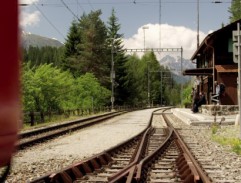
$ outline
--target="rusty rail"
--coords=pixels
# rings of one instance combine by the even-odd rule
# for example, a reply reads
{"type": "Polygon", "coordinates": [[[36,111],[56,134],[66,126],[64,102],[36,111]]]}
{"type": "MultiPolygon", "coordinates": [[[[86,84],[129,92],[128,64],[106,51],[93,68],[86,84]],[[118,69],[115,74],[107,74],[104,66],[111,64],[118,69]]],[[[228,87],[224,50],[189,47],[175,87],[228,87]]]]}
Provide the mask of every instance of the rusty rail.
{"type": "Polygon", "coordinates": [[[183,141],[179,134],[174,128],[166,117],[167,116],[163,115],[164,119],[167,121],[168,125],[172,127],[178,140],[178,145],[179,143],[182,150],[185,155],[186,163],[187,163],[189,168],[191,172],[194,177],[194,179],[195,183],[198,182],[211,183],[211,181],[210,179],[202,169],[199,165],[199,164],[193,156],[186,145],[183,141]],[[196,180],[195,178],[198,178],[196,177],[200,176],[200,180],[196,180]],[[190,163],[191,162],[193,163],[190,163]]]}
{"type": "MultiPolygon", "coordinates": [[[[140,161],[140,163],[134,166],[129,168],[123,175],[126,176],[125,181],[127,183],[133,183],[146,182],[142,180],[144,175],[145,177],[147,167],[150,167],[157,157],[162,155],[168,148],[170,144],[174,141],[180,151],[180,153],[178,157],[175,162],[178,170],[178,173],[183,183],[211,183],[210,178],[206,176],[206,175],[202,170],[198,164],[177,132],[172,126],[170,122],[168,120],[165,116],[165,115],[163,116],[169,127],[168,127],[170,131],[169,136],[163,144],[155,151],[147,157],[140,161]]],[[[122,180],[120,176],[119,180],[122,180]]]]}
{"type": "Polygon", "coordinates": [[[151,130],[151,128],[150,128],[153,116],[152,115],[147,126],[144,130],[135,136],[134,138],[126,140],[126,141],[115,146],[106,151],[82,161],[76,164],[71,165],[68,167],[62,170],[55,172],[51,173],[31,181],[31,183],[41,183],[46,182],[44,183],[53,182],[72,182],[86,175],[94,172],[99,170],[105,166],[106,166],[112,163],[112,159],[111,157],[113,153],[123,146],[125,146],[129,143],[134,139],[141,138],[140,142],[137,147],[130,161],[130,164],[116,174],[113,174],[109,179],[108,177],[108,182],[112,182],[122,177],[120,180],[122,183],[125,178],[125,173],[129,171],[128,170],[133,168],[136,163],[139,162],[143,155],[143,144],[146,144],[146,138],[141,137],[149,134],[151,130]]]}
{"type": "Polygon", "coordinates": [[[127,112],[123,111],[121,112],[117,112],[104,114],[87,118],[82,119],[56,125],[39,129],[27,132],[26,132],[20,134],[20,139],[17,145],[18,150],[19,149],[23,149],[29,146],[31,146],[37,143],[45,141],[56,137],[67,133],[71,131],[75,131],[82,128],[90,126],[111,118],[120,115],[127,112]],[[36,135],[39,135],[34,138],[30,138],[36,135]],[[23,139],[27,139],[28,140],[23,140],[23,139]],[[53,131],[56,130],[58,131],[53,131]]]}

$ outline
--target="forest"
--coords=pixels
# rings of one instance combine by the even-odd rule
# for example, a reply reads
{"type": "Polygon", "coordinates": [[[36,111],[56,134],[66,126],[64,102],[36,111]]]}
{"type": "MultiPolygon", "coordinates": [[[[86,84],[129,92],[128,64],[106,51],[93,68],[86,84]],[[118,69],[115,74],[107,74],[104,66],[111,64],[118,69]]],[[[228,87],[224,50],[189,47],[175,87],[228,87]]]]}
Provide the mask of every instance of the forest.
{"type": "MultiPolygon", "coordinates": [[[[64,46],[59,48],[51,47],[35,47],[23,48],[22,55],[23,60],[22,65],[22,96],[23,110],[27,112],[32,112],[49,113],[55,111],[63,111],[81,109],[89,109],[98,108],[111,105],[111,96],[113,91],[114,101],[114,107],[121,106],[143,107],[161,105],[176,105],[181,103],[181,86],[175,82],[169,69],[161,66],[153,52],[147,52],[141,57],[135,54],[128,55],[123,47],[123,34],[119,33],[120,25],[113,9],[107,23],[103,22],[100,17],[102,13],[101,10],[92,11],[88,14],[83,14],[79,20],[74,20],[71,25],[64,46]],[[164,77],[163,73],[168,77],[164,77]],[[114,89],[112,92],[112,85],[114,89]]],[[[188,92],[183,92],[184,98],[188,98],[188,92]]],[[[187,90],[192,90],[189,86],[187,90]]]]}

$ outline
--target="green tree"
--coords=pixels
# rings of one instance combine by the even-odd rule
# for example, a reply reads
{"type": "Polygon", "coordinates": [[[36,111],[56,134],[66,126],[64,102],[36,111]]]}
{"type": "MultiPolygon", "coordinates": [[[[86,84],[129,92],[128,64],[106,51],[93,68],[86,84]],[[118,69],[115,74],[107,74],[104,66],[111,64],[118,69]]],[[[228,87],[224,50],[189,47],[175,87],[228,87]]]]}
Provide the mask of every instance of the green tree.
{"type": "Polygon", "coordinates": [[[184,85],[183,88],[184,88],[183,91],[183,97],[182,95],[183,100],[183,104],[186,105],[191,105],[192,101],[192,94],[191,96],[192,92],[192,84],[190,80],[189,82],[184,85]]]}
{"type": "Polygon", "coordinates": [[[118,22],[118,19],[115,14],[115,11],[116,10],[112,9],[112,13],[107,23],[107,37],[106,41],[108,48],[108,52],[109,68],[111,72],[112,62],[112,55],[113,57],[113,68],[115,73],[114,76],[115,76],[114,81],[114,90],[115,104],[118,105],[123,105],[128,97],[128,93],[127,88],[124,87],[125,80],[126,70],[124,66],[127,60],[123,46],[123,34],[120,34],[119,31],[121,26],[118,22]]]}
{"type": "Polygon", "coordinates": [[[180,86],[175,83],[172,76],[173,75],[169,69],[165,68],[159,64],[155,55],[154,52],[148,52],[143,55],[141,59],[136,55],[129,56],[125,66],[127,73],[125,80],[125,86],[128,90],[128,98],[126,101],[131,105],[148,105],[148,101],[152,105],[160,104],[171,105],[169,104],[175,105],[180,103],[180,86]],[[149,88],[150,95],[148,99],[148,86],[149,88]],[[149,78],[149,87],[148,84],[148,76],[149,78]]]}
{"type": "Polygon", "coordinates": [[[144,55],[141,59],[139,58],[135,54],[129,57],[128,60],[125,65],[127,73],[125,77],[125,86],[128,92],[128,103],[132,105],[148,105],[148,101],[152,102],[157,103],[160,101],[160,66],[153,52],[149,52],[144,54],[144,55]],[[150,98],[148,98],[148,86],[149,88],[150,96],[150,98]],[[148,85],[148,81],[149,82],[149,86],[148,85]],[[148,80],[149,77],[149,81],[148,80]]]}
{"type": "Polygon", "coordinates": [[[239,0],[232,0],[231,6],[230,7],[228,11],[231,15],[230,16],[229,18],[231,23],[237,20],[241,19],[241,1],[239,0]]]}
{"type": "Polygon", "coordinates": [[[139,79],[139,75],[142,73],[140,68],[141,66],[139,57],[135,54],[130,56],[129,56],[126,63],[125,64],[126,71],[127,73],[125,76],[125,81],[124,86],[128,94],[128,97],[126,101],[126,104],[134,106],[135,105],[142,105],[142,101],[140,100],[139,85],[142,85],[142,83],[139,79]]]}
{"type": "Polygon", "coordinates": [[[88,72],[90,72],[94,74],[99,80],[102,84],[106,84],[109,80],[109,76],[108,61],[106,56],[107,54],[105,43],[105,41],[107,37],[107,32],[106,27],[104,23],[100,18],[101,13],[102,14],[101,10],[96,10],[98,11],[91,11],[91,13],[87,16],[83,16],[80,21],[80,28],[81,36],[83,41],[80,45],[81,50],[82,50],[81,54],[78,59],[79,59],[81,67],[81,73],[84,74],[88,72]]]}
{"type": "Polygon", "coordinates": [[[29,62],[31,67],[36,66],[38,66],[42,64],[52,64],[55,66],[60,66],[62,61],[63,53],[63,47],[58,47],[60,48],[47,46],[41,48],[37,47],[30,46],[27,50],[27,48],[23,49],[23,53],[22,51],[23,56],[22,56],[24,64],[29,62]]]}
{"type": "Polygon", "coordinates": [[[22,78],[23,88],[23,98],[24,110],[31,111],[39,111],[44,112],[62,109],[66,107],[60,104],[64,104],[63,101],[68,101],[72,97],[70,92],[73,85],[73,79],[70,73],[61,71],[59,68],[54,67],[50,64],[44,64],[37,67],[31,68],[28,64],[24,66],[24,70],[22,78]]]}
{"type": "Polygon", "coordinates": [[[74,77],[78,77],[80,74],[79,72],[80,68],[79,63],[78,56],[81,52],[80,48],[81,38],[80,32],[79,29],[79,25],[77,21],[75,20],[74,20],[71,25],[68,33],[64,48],[64,54],[63,58],[62,67],[64,70],[68,70],[72,73],[74,77]]]}
{"type": "Polygon", "coordinates": [[[162,73],[161,67],[154,53],[155,52],[146,52],[148,53],[144,54],[143,58],[142,58],[146,64],[147,68],[147,77],[146,77],[148,80],[148,74],[149,76],[149,82],[147,79],[147,91],[148,89],[148,81],[149,83],[150,101],[151,104],[160,104],[161,95],[160,91],[161,83],[161,71],[162,73]]]}
{"type": "Polygon", "coordinates": [[[66,41],[66,45],[64,61],[64,68],[69,69],[75,78],[77,78],[85,73],[90,72],[94,74],[98,79],[101,83],[107,85],[109,78],[109,73],[106,47],[105,42],[107,36],[107,32],[106,27],[104,23],[100,18],[102,13],[100,9],[96,11],[92,11],[87,15],[83,14],[78,23],[77,22],[73,22],[68,35],[68,39],[66,41]]]}
{"type": "Polygon", "coordinates": [[[109,104],[110,92],[110,91],[102,86],[100,84],[95,76],[91,73],[85,73],[87,74],[81,76],[75,80],[74,85],[74,93],[73,93],[75,97],[73,98],[74,100],[73,102],[77,109],[78,108],[82,108],[89,109],[93,107],[98,107],[105,106],[108,102],[109,104]]]}

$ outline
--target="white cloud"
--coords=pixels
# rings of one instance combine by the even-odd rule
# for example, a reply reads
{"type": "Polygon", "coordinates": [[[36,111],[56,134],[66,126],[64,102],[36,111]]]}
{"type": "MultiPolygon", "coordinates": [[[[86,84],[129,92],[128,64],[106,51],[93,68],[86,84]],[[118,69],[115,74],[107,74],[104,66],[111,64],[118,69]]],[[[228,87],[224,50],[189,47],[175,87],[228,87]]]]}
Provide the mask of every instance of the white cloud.
{"type": "MultiPolygon", "coordinates": [[[[148,29],[145,29],[145,47],[148,48],[160,48],[160,44],[162,49],[163,48],[183,48],[183,57],[187,59],[190,59],[193,54],[196,50],[197,46],[197,32],[188,28],[181,26],[174,26],[166,24],[161,24],[161,26],[158,24],[146,24],[148,25],[144,25],[138,29],[137,34],[133,35],[131,38],[125,39],[124,40],[125,48],[131,49],[131,48],[135,49],[139,49],[144,48],[144,33],[143,26],[148,27],[148,29]],[[160,42],[160,34],[161,36],[161,45],[160,42]]],[[[206,35],[202,32],[199,32],[200,42],[204,39],[206,35]]],[[[179,54],[180,56],[179,52],[174,54],[179,54]]],[[[159,56],[156,53],[157,57],[159,56]]]]}
{"type": "Polygon", "coordinates": [[[30,5],[34,3],[36,3],[40,0],[20,0],[20,3],[23,4],[29,4],[30,5]]]}
{"type": "Polygon", "coordinates": [[[40,20],[40,13],[39,11],[35,11],[30,13],[26,12],[21,12],[20,21],[20,23],[21,27],[34,26],[38,24],[40,20]]]}
{"type": "Polygon", "coordinates": [[[20,18],[20,24],[22,28],[29,26],[36,26],[40,21],[40,13],[41,12],[37,11],[30,12],[31,7],[33,6],[30,6],[38,2],[40,0],[20,0],[20,3],[23,4],[28,4],[28,6],[23,6],[25,7],[21,9],[20,18]]]}

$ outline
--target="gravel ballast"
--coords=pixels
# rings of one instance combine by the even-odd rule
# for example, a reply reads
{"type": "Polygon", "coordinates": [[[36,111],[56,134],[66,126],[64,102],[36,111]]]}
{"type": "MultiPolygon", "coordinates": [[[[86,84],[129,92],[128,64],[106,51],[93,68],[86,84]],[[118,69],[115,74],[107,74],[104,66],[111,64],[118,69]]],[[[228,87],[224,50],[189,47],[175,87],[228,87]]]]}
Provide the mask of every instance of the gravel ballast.
{"type": "Polygon", "coordinates": [[[142,131],[147,125],[150,119],[152,111],[155,109],[145,109],[147,110],[136,111],[132,112],[116,117],[105,122],[100,124],[95,125],[91,127],[85,128],[77,132],[74,132],[67,135],[62,136],[50,141],[16,153],[13,158],[11,174],[9,176],[6,182],[9,183],[15,183],[26,182],[31,180],[44,175],[50,172],[56,171],[71,164],[79,161],[110,148],[135,135],[142,131]]]}
{"type": "MultiPolygon", "coordinates": [[[[145,109],[147,110],[136,111],[122,115],[103,123],[90,127],[62,136],[50,141],[16,153],[13,158],[13,164],[11,173],[5,183],[24,183],[41,176],[45,175],[46,173],[53,172],[70,165],[71,164],[82,160],[95,154],[97,154],[116,145],[129,138],[136,135],[146,127],[148,123],[152,112],[156,109],[145,109]]],[[[212,129],[208,125],[204,126],[195,126],[191,127],[183,126],[186,128],[190,128],[190,133],[195,134],[195,137],[205,149],[206,153],[212,160],[216,162],[218,166],[223,167],[226,176],[236,180],[237,183],[241,183],[241,156],[237,155],[231,151],[231,147],[227,146],[223,146],[217,143],[212,140],[212,129]]],[[[221,136],[225,136],[229,138],[234,137],[239,137],[240,132],[239,127],[232,125],[228,126],[222,126],[217,130],[217,135],[221,136]]],[[[158,115],[154,115],[153,119],[154,121],[154,126],[160,126],[159,122],[163,119],[158,115]]],[[[179,118],[179,125],[181,120],[179,118]]]]}

